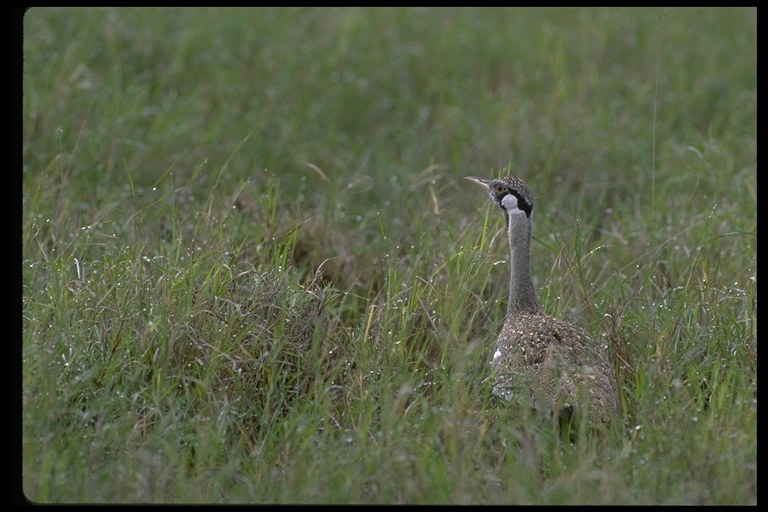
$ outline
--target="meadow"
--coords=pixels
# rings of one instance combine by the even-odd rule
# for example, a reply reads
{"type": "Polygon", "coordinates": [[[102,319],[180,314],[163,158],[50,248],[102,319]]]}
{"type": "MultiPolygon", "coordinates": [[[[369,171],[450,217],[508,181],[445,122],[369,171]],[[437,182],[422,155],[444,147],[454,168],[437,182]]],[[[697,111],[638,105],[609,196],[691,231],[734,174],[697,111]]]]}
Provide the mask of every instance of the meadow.
{"type": "Polygon", "coordinates": [[[756,8],[32,8],[23,19],[20,401],[21,493],[33,503],[757,504],[756,8]],[[532,270],[543,310],[585,327],[609,351],[621,392],[621,418],[602,435],[567,441],[520,409],[496,402],[486,381],[493,343],[506,310],[508,249],[501,212],[465,176],[493,177],[510,173],[526,180],[535,194],[532,270]]]}

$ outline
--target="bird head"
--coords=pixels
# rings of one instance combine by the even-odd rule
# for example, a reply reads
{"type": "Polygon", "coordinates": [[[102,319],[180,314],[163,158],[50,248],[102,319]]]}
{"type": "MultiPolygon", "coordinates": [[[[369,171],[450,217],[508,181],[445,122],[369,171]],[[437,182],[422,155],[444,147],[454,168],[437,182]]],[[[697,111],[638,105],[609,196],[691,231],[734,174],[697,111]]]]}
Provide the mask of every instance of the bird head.
{"type": "Polygon", "coordinates": [[[521,179],[513,176],[501,177],[491,180],[470,176],[465,178],[465,179],[485,189],[493,201],[508,215],[514,215],[524,213],[527,218],[531,216],[533,205],[533,197],[526,183],[521,179]]]}

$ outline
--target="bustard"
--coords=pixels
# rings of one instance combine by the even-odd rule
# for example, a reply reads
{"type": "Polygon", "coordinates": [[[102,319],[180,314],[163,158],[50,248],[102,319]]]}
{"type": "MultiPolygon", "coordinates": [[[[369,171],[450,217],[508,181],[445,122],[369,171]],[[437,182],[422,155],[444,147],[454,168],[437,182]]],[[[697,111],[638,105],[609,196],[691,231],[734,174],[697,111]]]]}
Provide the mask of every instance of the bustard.
{"type": "Polygon", "coordinates": [[[507,313],[496,342],[491,362],[491,374],[494,394],[506,400],[524,400],[535,409],[570,420],[575,413],[586,414],[592,420],[607,421],[618,413],[618,387],[607,355],[582,328],[543,313],[539,306],[532,280],[530,262],[533,198],[527,184],[518,177],[502,177],[491,180],[474,177],[465,178],[482,187],[504,214],[508,233],[510,253],[510,282],[507,313]]]}

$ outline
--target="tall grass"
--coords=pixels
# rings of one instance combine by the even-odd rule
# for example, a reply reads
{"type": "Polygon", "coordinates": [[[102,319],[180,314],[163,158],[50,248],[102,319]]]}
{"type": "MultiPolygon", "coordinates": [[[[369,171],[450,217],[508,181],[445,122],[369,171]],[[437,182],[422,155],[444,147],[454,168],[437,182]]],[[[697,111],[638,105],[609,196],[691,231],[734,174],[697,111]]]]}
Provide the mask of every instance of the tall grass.
{"type": "Polygon", "coordinates": [[[35,503],[293,503],[756,504],[756,13],[754,9],[456,9],[378,8],[43,9],[30,9],[24,18],[22,283],[22,492],[35,503]],[[521,410],[495,403],[485,381],[490,350],[506,308],[508,250],[501,217],[483,194],[465,185],[462,176],[508,174],[526,178],[535,194],[533,272],[543,309],[582,325],[609,349],[621,390],[622,417],[605,435],[568,442],[521,410]]]}

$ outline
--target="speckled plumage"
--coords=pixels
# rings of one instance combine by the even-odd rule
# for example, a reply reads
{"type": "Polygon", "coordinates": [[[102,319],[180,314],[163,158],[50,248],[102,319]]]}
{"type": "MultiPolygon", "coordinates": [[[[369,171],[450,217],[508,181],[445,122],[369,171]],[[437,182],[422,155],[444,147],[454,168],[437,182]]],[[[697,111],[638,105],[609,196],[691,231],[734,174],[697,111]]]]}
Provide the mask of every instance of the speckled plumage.
{"type": "Polygon", "coordinates": [[[504,177],[492,180],[467,177],[472,182],[483,187],[505,214],[510,246],[510,288],[507,314],[495,345],[491,363],[494,394],[510,401],[524,400],[536,409],[558,414],[565,410],[585,412],[594,420],[608,421],[617,414],[619,406],[618,388],[607,353],[581,328],[543,313],[539,306],[530,271],[530,247],[532,224],[533,197],[526,183],[518,177],[504,177]]]}

